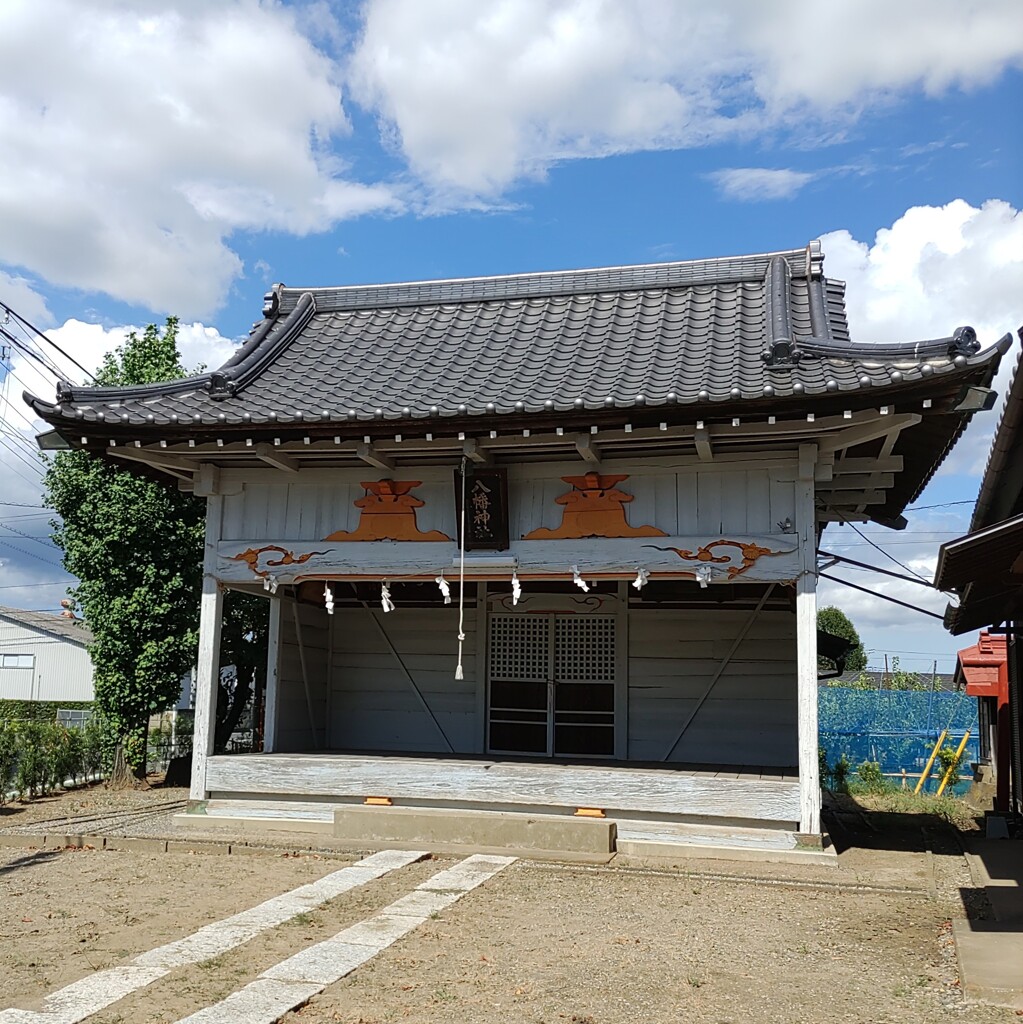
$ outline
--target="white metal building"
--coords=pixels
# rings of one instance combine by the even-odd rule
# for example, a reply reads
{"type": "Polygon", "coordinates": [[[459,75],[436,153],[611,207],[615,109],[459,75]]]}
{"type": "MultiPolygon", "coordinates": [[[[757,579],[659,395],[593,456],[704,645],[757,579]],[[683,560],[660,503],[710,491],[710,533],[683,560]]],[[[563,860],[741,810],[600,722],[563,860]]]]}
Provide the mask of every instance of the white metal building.
{"type": "Polygon", "coordinates": [[[92,635],[83,624],[50,613],[24,610],[0,606],[0,700],[31,700],[51,702],[93,701],[94,697],[93,667],[85,646],[92,640],[92,635]]]}

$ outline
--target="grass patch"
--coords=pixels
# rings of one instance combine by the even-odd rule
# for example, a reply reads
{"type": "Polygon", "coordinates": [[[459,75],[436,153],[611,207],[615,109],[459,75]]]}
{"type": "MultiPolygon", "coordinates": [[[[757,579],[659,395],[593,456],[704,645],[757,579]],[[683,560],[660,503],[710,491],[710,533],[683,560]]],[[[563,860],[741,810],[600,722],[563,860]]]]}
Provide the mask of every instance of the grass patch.
{"type": "MultiPolygon", "coordinates": [[[[962,832],[969,832],[977,830],[976,812],[960,798],[944,795],[940,797],[930,794],[914,794],[912,790],[893,787],[880,792],[861,790],[855,783],[851,783],[847,794],[833,794],[833,798],[840,809],[860,811],[864,813],[892,816],[886,820],[894,827],[900,827],[910,823],[899,819],[914,818],[924,815],[936,817],[962,832]]],[[[874,817],[872,824],[878,825],[883,823],[874,817]]]]}

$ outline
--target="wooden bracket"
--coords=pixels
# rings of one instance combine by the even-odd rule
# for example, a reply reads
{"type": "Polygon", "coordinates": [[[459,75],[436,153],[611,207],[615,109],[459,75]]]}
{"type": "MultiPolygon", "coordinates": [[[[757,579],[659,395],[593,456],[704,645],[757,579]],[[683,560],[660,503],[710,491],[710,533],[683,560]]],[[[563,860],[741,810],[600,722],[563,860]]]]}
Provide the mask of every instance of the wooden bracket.
{"type": "Polygon", "coordinates": [[[380,452],[371,443],[361,442],[356,445],[355,451],[358,457],[368,464],[382,470],[394,470],[394,463],[392,459],[380,452]]]}
{"type": "Polygon", "coordinates": [[[579,435],[575,440],[575,446],[578,453],[583,460],[593,466],[599,467],[600,463],[600,457],[599,453],[594,446],[589,436],[583,435],[579,435]]]}
{"type": "Polygon", "coordinates": [[[364,799],[364,805],[373,806],[392,806],[394,801],[389,797],[373,796],[369,796],[364,799]]]}
{"type": "Polygon", "coordinates": [[[473,462],[482,465],[492,465],[492,456],[486,449],[482,448],[478,440],[471,438],[467,438],[463,444],[463,452],[466,457],[473,462]]]}
{"type": "Polygon", "coordinates": [[[694,433],[694,441],[697,454],[702,461],[713,461],[713,451],[709,431],[703,426],[698,426],[694,433]]]}
{"type": "Polygon", "coordinates": [[[268,443],[261,443],[254,446],[254,452],[258,458],[270,465],[287,472],[297,473],[299,468],[297,462],[268,443]]]}

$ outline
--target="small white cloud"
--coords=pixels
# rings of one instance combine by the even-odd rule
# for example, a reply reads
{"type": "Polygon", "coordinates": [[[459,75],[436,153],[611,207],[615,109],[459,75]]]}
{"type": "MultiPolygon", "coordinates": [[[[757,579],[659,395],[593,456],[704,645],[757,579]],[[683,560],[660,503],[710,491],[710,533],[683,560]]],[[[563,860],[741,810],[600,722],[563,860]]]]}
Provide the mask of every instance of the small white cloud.
{"type": "Polygon", "coordinates": [[[813,178],[814,174],[787,169],[752,168],[725,168],[706,175],[716,186],[723,199],[749,202],[792,198],[813,178]]]}

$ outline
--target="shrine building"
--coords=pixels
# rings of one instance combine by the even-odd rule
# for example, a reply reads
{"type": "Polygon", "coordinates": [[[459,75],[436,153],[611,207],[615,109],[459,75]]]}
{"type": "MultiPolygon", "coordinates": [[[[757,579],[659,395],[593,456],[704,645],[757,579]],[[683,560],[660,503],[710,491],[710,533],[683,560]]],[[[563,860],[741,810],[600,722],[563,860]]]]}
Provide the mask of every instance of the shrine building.
{"type": "Polygon", "coordinates": [[[416,840],[412,811],[455,835],[452,814],[482,829],[490,818],[592,824],[610,854],[677,837],[724,845],[762,835],[790,845],[821,832],[817,721],[817,551],[822,531],[867,521],[895,529],[976,413],[993,405],[992,380],[1010,339],[983,348],[968,326],[939,339],[878,343],[849,336],[842,282],[825,277],[819,242],[801,249],[740,257],[470,279],[320,288],[274,287],[249,338],[220,369],[180,381],[121,389],[59,385],[55,401],[25,396],[64,443],[173,480],[208,503],[191,812],[266,828],[297,827],[362,842],[416,840]],[[269,603],[270,637],[263,752],[244,755],[215,754],[212,745],[223,594],[230,588],[262,595],[269,603]]]}

